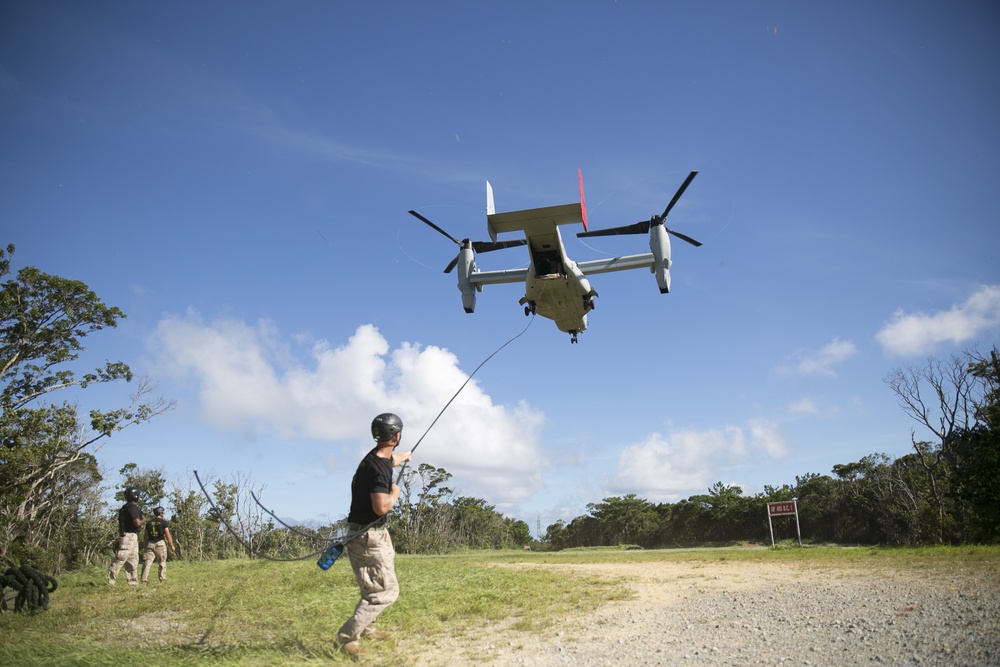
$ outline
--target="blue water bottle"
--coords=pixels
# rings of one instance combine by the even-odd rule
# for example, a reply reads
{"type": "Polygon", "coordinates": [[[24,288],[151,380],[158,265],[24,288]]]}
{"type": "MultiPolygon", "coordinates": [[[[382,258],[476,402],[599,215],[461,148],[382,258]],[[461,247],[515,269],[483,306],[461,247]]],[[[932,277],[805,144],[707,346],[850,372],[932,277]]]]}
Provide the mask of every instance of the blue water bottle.
{"type": "Polygon", "coordinates": [[[317,561],[317,565],[323,570],[328,570],[343,552],[343,545],[339,543],[334,543],[327,549],[323,553],[317,561]]]}

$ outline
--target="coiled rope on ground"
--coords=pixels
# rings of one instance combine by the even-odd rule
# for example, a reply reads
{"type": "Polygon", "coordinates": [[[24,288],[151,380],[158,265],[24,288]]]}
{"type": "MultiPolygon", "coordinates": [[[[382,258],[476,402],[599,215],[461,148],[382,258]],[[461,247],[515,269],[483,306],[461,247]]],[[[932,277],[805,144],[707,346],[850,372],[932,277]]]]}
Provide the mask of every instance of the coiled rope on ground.
{"type": "Polygon", "coordinates": [[[55,578],[44,574],[27,564],[23,564],[19,567],[9,567],[0,579],[0,590],[3,594],[0,600],[0,611],[5,613],[9,611],[34,613],[48,609],[49,603],[49,595],[57,589],[57,582],[55,578]],[[9,606],[7,588],[13,589],[16,594],[12,608],[9,606]]]}

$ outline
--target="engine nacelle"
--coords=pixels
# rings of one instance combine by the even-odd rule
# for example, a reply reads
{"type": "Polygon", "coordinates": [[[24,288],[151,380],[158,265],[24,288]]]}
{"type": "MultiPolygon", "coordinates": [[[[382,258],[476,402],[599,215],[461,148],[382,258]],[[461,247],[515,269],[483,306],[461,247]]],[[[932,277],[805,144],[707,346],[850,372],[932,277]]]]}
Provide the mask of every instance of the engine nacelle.
{"type": "Polygon", "coordinates": [[[458,287],[462,294],[462,299],[463,307],[466,313],[473,313],[475,308],[476,300],[476,287],[471,280],[471,276],[476,270],[476,266],[474,256],[474,252],[471,247],[463,247],[460,251],[457,263],[458,287]]]}
{"type": "Polygon", "coordinates": [[[654,264],[651,269],[655,276],[661,294],[668,293],[670,288],[671,251],[669,235],[662,223],[650,227],[650,234],[649,245],[654,258],[654,264]]]}

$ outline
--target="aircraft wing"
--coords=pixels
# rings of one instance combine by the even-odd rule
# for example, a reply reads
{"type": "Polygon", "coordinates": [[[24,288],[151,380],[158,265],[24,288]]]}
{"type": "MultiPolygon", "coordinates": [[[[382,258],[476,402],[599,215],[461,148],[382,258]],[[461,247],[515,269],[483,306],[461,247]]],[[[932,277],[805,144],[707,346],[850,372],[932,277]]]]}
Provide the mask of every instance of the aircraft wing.
{"type": "Polygon", "coordinates": [[[553,229],[555,226],[582,222],[584,218],[583,206],[579,203],[501,213],[487,214],[488,230],[491,240],[496,241],[497,234],[514,231],[523,231],[527,234],[536,230],[542,232],[553,229]]]}
{"type": "Polygon", "coordinates": [[[528,268],[522,268],[518,269],[501,270],[485,271],[477,271],[470,274],[469,279],[472,284],[478,286],[489,284],[518,283],[522,283],[526,281],[528,273],[528,268]]]}
{"type": "MultiPolygon", "coordinates": [[[[606,273],[641,268],[650,268],[654,266],[654,256],[650,253],[602,259],[577,262],[577,266],[585,275],[606,273]]],[[[514,283],[524,282],[527,278],[528,272],[527,268],[505,270],[477,271],[470,275],[470,281],[475,285],[514,283]]]]}
{"type": "Polygon", "coordinates": [[[651,268],[655,266],[655,260],[652,253],[645,253],[634,255],[622,256],[610,258],[577,262],[577,267],[586,275],[605,273],[641,268],[651,268]]]}

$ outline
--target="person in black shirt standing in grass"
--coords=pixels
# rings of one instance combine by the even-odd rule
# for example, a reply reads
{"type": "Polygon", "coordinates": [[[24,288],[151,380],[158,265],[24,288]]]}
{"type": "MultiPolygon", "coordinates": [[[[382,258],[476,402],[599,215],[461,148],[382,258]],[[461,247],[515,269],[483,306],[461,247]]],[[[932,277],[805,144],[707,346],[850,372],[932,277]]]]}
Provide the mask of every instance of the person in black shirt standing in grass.
{"type": "Polygon", "coordinates": [[[402,421],[396,414],[386,413],[378,415],[373,421],[371,429],[376,445],[361,461],[353,478],[351,508],[348,517],[348,528],[353,533],[363,531],[345,545],[360,591],[361,598],[353,614],[338,631],[337,642],[348,655],[355,657],[360,653],[359,638],[366,637],[385,639],[389,634],[375,630],[375,619],[399,597],[399,586],[394,570],[394,550],[391,538],[385,524],[387,514],[399,499],[400,489],[392,480],[392,468],[410,460],[411,452],[393,453],[401,441],[402,421]]]}
{"type": "Polygon", "coordinates": [[[138,543],[138,534],[142,525],[144,517],[142,512],[138,505],[141,493],[139,489],[134,487],[129,487],[124,490],[124,496],[127,503],[120,508],[118,517],[119,529],[119,541],[118,550],[109,570],[109,584],[114,585],[119,571],[124,565],[127,580],[130,586],[137,587],[138,583],[137,573],[139,556],[138,543]]]}

